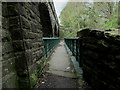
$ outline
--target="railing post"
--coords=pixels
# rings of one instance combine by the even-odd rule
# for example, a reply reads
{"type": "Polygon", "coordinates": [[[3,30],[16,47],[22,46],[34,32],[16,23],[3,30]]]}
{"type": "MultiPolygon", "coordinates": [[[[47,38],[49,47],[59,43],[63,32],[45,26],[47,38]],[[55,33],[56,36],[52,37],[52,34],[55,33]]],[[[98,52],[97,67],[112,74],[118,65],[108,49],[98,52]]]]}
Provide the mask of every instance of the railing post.
{"type": "Polygon", "coordinates": [[[80,48],[79,51],[80,52],[79,59],[79,63],[80,67],[84,66],[82,64],[83,60],[82,62],[82,54],[83,48],[82,44],[83,46],[83,42],[82,38],[80,38],[79,43],[80,43],[79,48],[80,48]]]}
{"type": "Polygon", "coordinates": [[[76,59],[78,62],[78,56],[79,58],[78,53],[79,47],[78,49],[79,42],[78,44],[79,39],[77,39],[76,42],[76,59]]]}
{"type": "MultiPolygon", "coordinates": [[[[66,38],[64,39],[66,44],[72,53],[74,57],[75,55],[76,60],[80,63],[79,64],[81,64],[80,55],[81,51],[79,50],[83,50],[81,48],[81,44],[80,43],[81,39],[77,37],[75,38],[66,38]]],[[[80,66],[81,66],[82,65],[80,65],[80,66]]]]}
{"type": "Polygon", "coordinates": [[[59,38],[49,38],[43,37],[44,43],[44,48],[46,59],[47,57],[47,60],[50,55],[50,53],[51,55],[53,51],[55,46],[58,44],[59,40],[59,38]]]}

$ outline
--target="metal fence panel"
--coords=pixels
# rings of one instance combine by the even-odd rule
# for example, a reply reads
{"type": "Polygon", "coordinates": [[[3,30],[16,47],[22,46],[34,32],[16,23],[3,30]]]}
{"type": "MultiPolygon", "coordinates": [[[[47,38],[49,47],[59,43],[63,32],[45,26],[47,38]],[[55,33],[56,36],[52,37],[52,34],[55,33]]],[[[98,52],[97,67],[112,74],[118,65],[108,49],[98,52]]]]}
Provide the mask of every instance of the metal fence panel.
{"type": "Polygon", "coordinates": [[[46,59],[48,59],[48,58],[52,53],[56,45],[59,43],[60,39],[58,38],[47,38],[45,37],[43,38],[44,42],[44,48],[46,59]]]}
{"type": "Polygon", "coordinates": [[[81,40],[81,39],[77,37],[73,38],[64,38],[64,40],[66,44],[72,53],[73,57],[74,55],[76,59],[80,64],[80,51],[81,47],[80,49],[81,45],[81,42],[80,44],[81,40]]]}

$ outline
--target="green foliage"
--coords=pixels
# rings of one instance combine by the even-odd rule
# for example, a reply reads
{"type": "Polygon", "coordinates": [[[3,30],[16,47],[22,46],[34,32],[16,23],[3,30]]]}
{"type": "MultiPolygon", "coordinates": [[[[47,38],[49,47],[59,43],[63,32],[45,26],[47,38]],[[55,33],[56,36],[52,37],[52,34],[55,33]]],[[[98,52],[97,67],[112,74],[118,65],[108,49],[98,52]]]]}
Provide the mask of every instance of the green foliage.
{"type": "Polygon", "coordinates": [[[62,11],[60,15],[61,25],[63,26],[62,31],[63,29],[62,34],[62,36],[67,37],[75,37],[77,32],[78,31],[82,28],[84,28],[89,27],[93,29],[103,27],[118,27],[118,23],[117,18],[118,20],[117,12],[118,4],[116,4],[113,2],[96,2],[92,3],[86,2],[68,2],[68,3],[64,9],[62,11]]]}
{"type": "Polygon", "coordinates": [[[37,75],[33,74],[30,76],[31,86],[33,87],[36,83],[38,79],[37,75]]]}
{"type": "Polygon", "coordinates": [[[114,19],[104,24],[104,27],[120,27],[120,25],[117,24],[118,20],[116,19],[114,19]]]}
{"type": "Polygon", "coordinates": [[[44,61],[39,63],[41,63],[39,67],[38,68],[35,73],[33,73],[30,77],[31,87],[33,88],[36,84],[38,80],[38,77],[43,73],[43,69],[46,64],[46,57],[44,55],[43,60],[44,61]]]}

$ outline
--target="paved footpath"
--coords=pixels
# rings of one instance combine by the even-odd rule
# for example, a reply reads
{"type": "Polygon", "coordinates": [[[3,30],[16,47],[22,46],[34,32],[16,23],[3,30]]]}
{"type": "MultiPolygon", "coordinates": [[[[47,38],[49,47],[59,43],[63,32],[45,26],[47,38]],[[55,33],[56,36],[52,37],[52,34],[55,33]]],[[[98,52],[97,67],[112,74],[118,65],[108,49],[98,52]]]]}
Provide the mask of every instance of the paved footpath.
{"type": "Polygon", "coordinates": [[[37,87],[40,88],[78,88],[77,81],[77,79],[75,75],[73,66],[70,61],[66,50],[64,46],[64,44],[62,40],[56,48],[54,52],[51,57],[50,57],[48,70],[45,73],[45,75],[43,75],[43,79],[41,81],[39,86],[37,87]]]}

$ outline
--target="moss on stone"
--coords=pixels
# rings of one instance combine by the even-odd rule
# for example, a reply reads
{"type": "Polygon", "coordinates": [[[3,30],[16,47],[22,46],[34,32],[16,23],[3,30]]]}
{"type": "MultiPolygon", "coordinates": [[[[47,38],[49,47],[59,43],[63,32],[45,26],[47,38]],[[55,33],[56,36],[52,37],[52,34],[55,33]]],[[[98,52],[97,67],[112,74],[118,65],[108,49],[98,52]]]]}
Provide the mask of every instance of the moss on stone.
{"type": "Polygon", "coordinates": [[[44,56],[43,58],[43,62],[41,62],[40,66],[36,73],[31,75],[30,77],[31,87],[33,88],[36,84],[38,81],[39,77],[43,72],[44,67],[46,64],[46,57],[44,56]]]}
{"type": "Polygon", "coordinates": [[[36,83],[38,79],[37,75],[33,74],[30,76],[31,86],[32,88],[36,83]]]}

